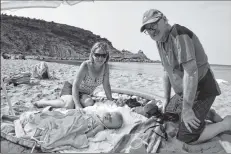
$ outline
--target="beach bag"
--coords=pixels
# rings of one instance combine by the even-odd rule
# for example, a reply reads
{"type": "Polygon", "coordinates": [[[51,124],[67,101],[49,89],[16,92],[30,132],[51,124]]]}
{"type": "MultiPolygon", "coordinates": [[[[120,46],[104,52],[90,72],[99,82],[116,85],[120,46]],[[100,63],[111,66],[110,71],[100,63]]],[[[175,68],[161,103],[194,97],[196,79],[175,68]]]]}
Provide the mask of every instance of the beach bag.
{"type": "Polygon", "coordinates": [[[49,71],[47,63],[43,62],[40,62],[42,63],[36,64],[33,68],[32,73],[32,77],[35,78],[44,79],[48,79],[50,78],[49,73],[49,71]]]}

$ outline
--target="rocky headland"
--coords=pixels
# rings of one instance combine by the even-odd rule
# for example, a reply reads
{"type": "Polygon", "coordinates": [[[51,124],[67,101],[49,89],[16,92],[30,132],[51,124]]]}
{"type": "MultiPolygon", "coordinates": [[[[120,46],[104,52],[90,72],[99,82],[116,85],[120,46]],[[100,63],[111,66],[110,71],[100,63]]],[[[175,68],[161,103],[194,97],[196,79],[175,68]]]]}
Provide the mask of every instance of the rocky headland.
{"type": "Polygon", "coordinates": [[[63,24],[36,19],[1,14],[1,53],[4,59],[29,59],[52,60],[77,60],[82,61],[88,59],[91,47],[95,42],[100,41],[104,41],[108,43],[111,47],[110,56],[110,61],[127,62],[160,62],[151,60],[145,55],[143,51],[139,50],[137,53],[133,53],[125,49],[121,51],[115,48],[109,40],[93,33],[91,31],[76,27],[63,24]]]}

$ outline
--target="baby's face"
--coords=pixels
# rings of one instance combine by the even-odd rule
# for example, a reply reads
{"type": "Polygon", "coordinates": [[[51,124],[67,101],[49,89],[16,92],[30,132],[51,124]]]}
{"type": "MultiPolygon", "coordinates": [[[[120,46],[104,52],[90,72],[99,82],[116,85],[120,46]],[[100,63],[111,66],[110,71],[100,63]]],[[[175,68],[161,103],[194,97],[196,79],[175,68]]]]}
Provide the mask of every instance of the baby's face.
{"type": "Polygon", "coordinates": [[[104,113],[102,119],[105,126],[110,129],[116,129],[121,127],[123,122],[122,117],[122,115],[120,113],[116,112],[108,112],[104,113]]]}

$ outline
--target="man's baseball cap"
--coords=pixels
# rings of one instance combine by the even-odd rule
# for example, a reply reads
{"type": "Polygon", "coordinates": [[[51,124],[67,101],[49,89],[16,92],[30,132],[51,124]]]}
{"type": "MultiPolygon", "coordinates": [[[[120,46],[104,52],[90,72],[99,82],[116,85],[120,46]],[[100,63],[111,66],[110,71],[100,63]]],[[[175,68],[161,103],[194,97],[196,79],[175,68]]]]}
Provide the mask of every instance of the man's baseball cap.
{"type": "Polygon", "coordinates": [[[142,25],[140,31],[141,32],[143,32],[145,28],[145,25],[151,23],[155,22],[164,15],[163,14],[163,13],[158,10],[154,9],[149,9],[151,10],[148,10],[144,13],[143,18],[142,25]]]}

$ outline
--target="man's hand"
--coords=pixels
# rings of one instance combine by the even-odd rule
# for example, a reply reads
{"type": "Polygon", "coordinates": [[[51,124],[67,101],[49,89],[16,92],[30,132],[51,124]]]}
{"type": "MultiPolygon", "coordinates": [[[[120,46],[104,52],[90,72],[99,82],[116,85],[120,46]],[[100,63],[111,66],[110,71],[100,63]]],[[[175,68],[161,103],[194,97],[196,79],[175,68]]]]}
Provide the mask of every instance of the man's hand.
{"type": "Polygon", "coordinates": [[[183,110],[182,113],[182,119],[186,127],[189,131],[190,132],[192,133],[192,130],[191,130],[190,126],[194,128],[195,129],[197,129],[200,125],[200,121],[195,115],[193,110],[191,109],[186,109],[188,110],[183,110]]]}

